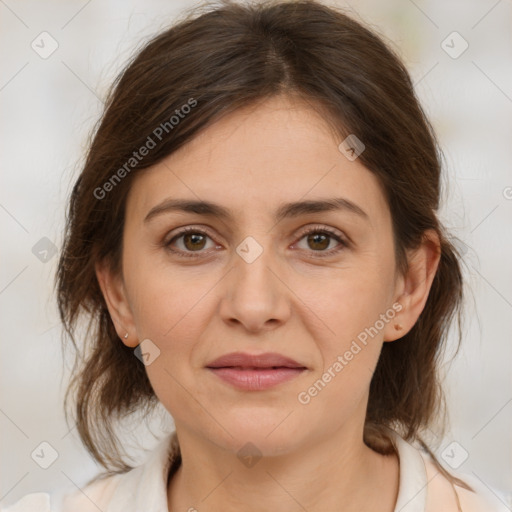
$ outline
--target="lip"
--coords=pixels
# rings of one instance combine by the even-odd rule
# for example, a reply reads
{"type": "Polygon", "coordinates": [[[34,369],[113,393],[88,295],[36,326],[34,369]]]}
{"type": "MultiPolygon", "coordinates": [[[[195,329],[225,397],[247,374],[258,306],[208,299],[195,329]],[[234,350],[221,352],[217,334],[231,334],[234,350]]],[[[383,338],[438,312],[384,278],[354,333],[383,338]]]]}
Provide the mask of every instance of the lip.
{"type": "Polygon", "coordinates": [[[222,356],[216,359],[206,366],[210,368],[235,367],[250,368],[269,368],[276,367],[299,368],[305,368],[303,365],[292,359],[277,353],[249,354],[241,352],[234,352],[222,356]]]}
{"type": "Polygon", "coordinates": [[[281,355],[276,353],[268,353],[255,355],[238,352],[234,352],[220,357],[208,364],[206,368],[226,382],[240,389],[256,391],[270,388],[294,378],[303,373],[307,368],[293,359],[281,355]]]}

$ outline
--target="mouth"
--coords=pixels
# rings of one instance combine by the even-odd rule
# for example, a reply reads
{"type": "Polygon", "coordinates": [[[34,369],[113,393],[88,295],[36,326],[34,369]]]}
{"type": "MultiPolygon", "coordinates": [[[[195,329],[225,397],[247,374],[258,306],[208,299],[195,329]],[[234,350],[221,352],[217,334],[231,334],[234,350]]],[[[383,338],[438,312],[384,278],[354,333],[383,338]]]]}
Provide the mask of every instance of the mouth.
{"type": "Polygon", "coordinates": [[[241,353],[232,353],[221,357],[210,363],[206,367],[211,372],[224,381],[237,388],[254,391],[263,390],[273,387],[290,380],[302,374],[308,368],[295,361],[279,354],[271,353],[256,355],[241,353]]]}

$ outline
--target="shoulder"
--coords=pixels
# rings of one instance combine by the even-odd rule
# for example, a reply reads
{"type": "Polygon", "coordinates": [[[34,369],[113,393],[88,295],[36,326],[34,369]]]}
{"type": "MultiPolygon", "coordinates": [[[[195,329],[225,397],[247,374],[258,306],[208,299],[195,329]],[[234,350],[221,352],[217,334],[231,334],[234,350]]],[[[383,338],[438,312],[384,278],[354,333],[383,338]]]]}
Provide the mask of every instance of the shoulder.
{"type": "Polygon", "coordinates": [[[490,486],[471,474],[451,471],[447,472],[461,481],[461,486],[449,479],[433,458],[415,442],[408,442],[397,433],[391,430],[390,439],[394,445],[399,459],[399,490],[395,512],[510,512],[505,497],[490,486]],[[473,491],[463,488],[463,483],[467,484],[473,491]]]}
{"type": "Polygon", "coordinates": [[[425,464],[427,479],[427,496],[425,512],[444,510],[468,512],[510,512],[510,509],[504,504],[504,499],[497,490],[492,489],[492,487],[483,483],[477,478],[467,473],[452,471],[450,473],[470,486],[473,490],[473,492],[455,483],[453,483],[440,472],[437,466],[433,461],[430,456],[422,451],[419,452],[425,464]]]}
{"type": "Polygon", "coordinates": [[[51,493],[41,492],[31,493],[24,496],[19,500],[8,507],[1,507],[0,512],[96,512],[99,510],[106,510],[119,483],[122,475],[115,475],[97,480],[81,489],[63,489],[59,491],[51,493]]]}
{"type": "Polygon", "coordinates": [[[106,510],[110,503],[120,483],[125,479],[127,474],[118,474],[99,479],[88,485],[83,489],[78,489],[69,493],[56,495],[53,500],[57,508],[50,512],[70,512],[74,511],[85,512],[98,512],[98,510],[106,510]]]}
{"type": "Polygon", "coordinates": [[[15,503],[8,507],[0,507],[1,512],[53,512],[51,509],[50,494],[39,492],[26,495],[15,503]]]}
{"type": "Polygon", "coordinates": [[[0,512],[96,512],[100,510],[106,512],[135,512],[141,510],[148,512],[159,512],[166,509],[167,497],[166,483],[170,468],[175,468],[180,461],[180,454],[175,431],[162,440],[147,457],[147,461],[126,472],[100,477],[81,488],[73,487],[50,493],[32,493],[25,496],[17,502],[7,508],[1,508],[0,512]]]}

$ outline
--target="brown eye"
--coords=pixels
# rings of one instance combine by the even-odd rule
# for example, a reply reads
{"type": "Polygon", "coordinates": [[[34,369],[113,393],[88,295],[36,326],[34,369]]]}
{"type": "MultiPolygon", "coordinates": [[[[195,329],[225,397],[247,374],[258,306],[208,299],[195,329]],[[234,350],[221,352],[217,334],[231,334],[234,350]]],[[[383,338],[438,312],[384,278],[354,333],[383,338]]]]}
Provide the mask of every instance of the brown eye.
{"type": "Polygon", "coordinates": [[[331,236],[318,232],[311,234],[307,235],[308,244],[311,249],[318,250],[323,250],[327,249],[330,243],[331,236]]]}
{"type": "Polygon", "coordinates": [[[349,246],[348,242],[343,239],[339,234],[326,227],[314,227],[309,229],[301,235],[300,241],[305,239],[307,247],[298,247],[301,249],[308,250],[312,253],[319,253],[313,255],[316,257],[323,257],[332,255],[340,251],[349,246]],[[332,241],[338,242],[337,246],[332,247],[332,241]]]}
{"type": "Polygon", "coordinates": [[[182,235],[183,241],[184,246],[189,250],[193,251],[195,250],[199,250],[204,248],[205,239],[206,239],[204,235],[199,233],[187,233],[182,235]]]}
{"type": "Polygon", "coordinates": [[[180,231],[168,242],[164,243],[164,247],[171,252],[186,256],[199,256],[209,248],[206,247],[207,241],[212,238],[205,232],[197,228],[190,228],[190,227],[180,231]]]}

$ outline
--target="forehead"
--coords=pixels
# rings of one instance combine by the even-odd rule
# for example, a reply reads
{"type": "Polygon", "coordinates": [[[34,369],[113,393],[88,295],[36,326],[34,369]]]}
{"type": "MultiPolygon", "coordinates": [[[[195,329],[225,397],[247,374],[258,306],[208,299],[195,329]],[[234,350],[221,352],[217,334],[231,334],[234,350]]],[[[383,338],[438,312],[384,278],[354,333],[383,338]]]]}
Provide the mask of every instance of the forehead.
{"type": "Polygon", "coordinates": [[[287,97],[279,96],[239,110],[224,117],[202,131],[188,143],[156,165],[141,172],[134,177],[128,198],[127,213],[133,221],[140,222],[155,205],[171,197],[217,202],[235,213],[238,219],[257,214],[274,213],[283,203],[338,196],[362,206],[372,222],[389,211],[377,179],[358,159],[350,162],[338,148],[340,142],[320,113],[310,105],[287,97]]]}

